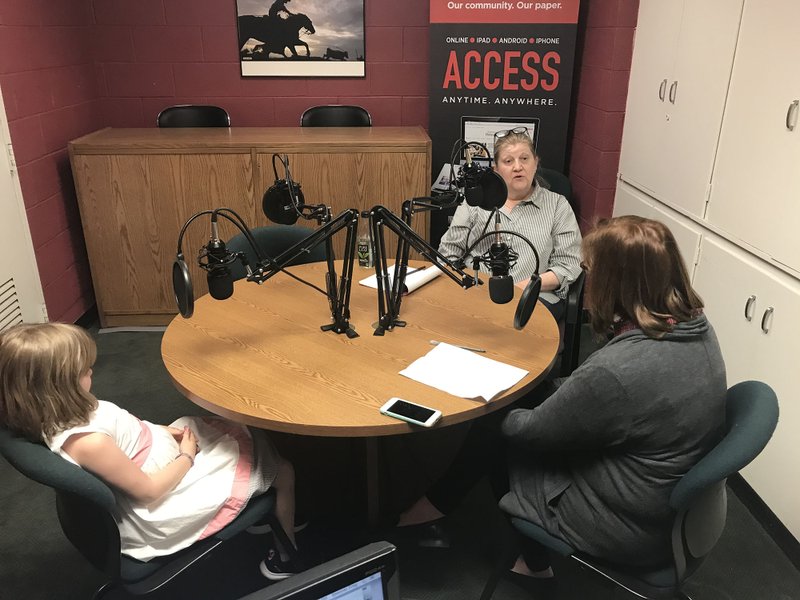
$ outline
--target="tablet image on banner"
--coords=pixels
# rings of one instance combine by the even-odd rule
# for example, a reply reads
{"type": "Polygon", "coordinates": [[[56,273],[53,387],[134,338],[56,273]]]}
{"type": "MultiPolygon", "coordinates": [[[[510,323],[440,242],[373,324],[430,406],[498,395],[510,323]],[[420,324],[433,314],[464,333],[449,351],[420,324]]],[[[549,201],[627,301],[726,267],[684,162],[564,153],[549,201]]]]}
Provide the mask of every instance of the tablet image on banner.
{"type": "MultiPolygon", "coordinates": [[[[537,144],[539,128],[539,119],[528,117],[470,116],[461,116],[461,137],[466,142],[478,142],[484,145],[489,152],[489,156],[484,158],[492,158],[494,153],[494,135],[499,131],[505,131],[520,127],[528,128],[528,133],[533,142],[534,148],[537,148],[537,144]]],[[[473,159],[479,162],[482,157],[480,153],[473,155],[473,159]]]]}

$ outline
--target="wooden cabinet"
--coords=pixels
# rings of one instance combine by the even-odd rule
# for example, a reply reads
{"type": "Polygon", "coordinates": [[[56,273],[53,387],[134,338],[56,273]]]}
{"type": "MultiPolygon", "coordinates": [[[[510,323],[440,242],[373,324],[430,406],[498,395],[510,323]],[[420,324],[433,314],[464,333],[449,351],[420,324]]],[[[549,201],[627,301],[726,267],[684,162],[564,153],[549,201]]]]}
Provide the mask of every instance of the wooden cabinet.
{"type": "Polygon", "coordinates": [[[774,269],[723,240],[708,237],[703,240],[694,285],[706,303],[706,313],[713,324],[724,352],[729,386],[743,380],[756,379],[767,382],[776,392],[780,405],[780,420],[774,435],[764,451],[742,474],[748,482],[781,520],[796,536],[800,537],[800,489],[791,482],[800,470],[800,445],[796,442],[800,427],[800,377],[797,370],[797,362],[800,352],[800,282],[774,269]]]}
{"type": "Polygon", "coordinates": [[[797,231],[800,221],[800,108],[800,68],[797,58],[797,26],[800,21],[800,3],[795,0],[773,0],[760,2],[750,1],[745,8],[721,134],[708,216],[709,222],[735,237],[746,242],[800,274],[800,237],[797,231]]]}
{"type": "MultiPolygon", "coordinates": [[[[100,319],[102,327],[165,324],[176,314],[171,275],[180,227],[195,212],[225,206],[237,211],[251,228],[269,224],[261,209],[263,192],[276,181],[272,166],[273,153],[288,154],[293,178],[301,184],[307,204],[329,204],[335,214],[347,208],[367,209],[381,203],[399,215],[403,200],[428,194],[430,178],[430,140],[422,128],[285,128],[105,129],[70,142],[69,149],[100,319]]],[[[198,219],[188,230],[182,246],[190,266],[195,298],[207,292],[205,275],[192,260],[209,237],[209,219],[198,219]]],[[[427,239],[428,214],[415,216],[414,228],[427,239]]],[[[225,240],[239,232],[230,224],[221,220],[220,235],[225,240]]],[[[334,249],[340,257],[344,246],[344,231],[334,237],[334,249]]],[[[392,252],[396,241],[386,235],[392,252]]],[[[285,177],[279,164],[278,177],[285,177]]]]}
{"type": "Polygon", "coordinates": [[[664,202],[701,217],[704,213],[741,13],[743,0],[641,0],[628,95],[620,163],[620,177],[664,202]]]}

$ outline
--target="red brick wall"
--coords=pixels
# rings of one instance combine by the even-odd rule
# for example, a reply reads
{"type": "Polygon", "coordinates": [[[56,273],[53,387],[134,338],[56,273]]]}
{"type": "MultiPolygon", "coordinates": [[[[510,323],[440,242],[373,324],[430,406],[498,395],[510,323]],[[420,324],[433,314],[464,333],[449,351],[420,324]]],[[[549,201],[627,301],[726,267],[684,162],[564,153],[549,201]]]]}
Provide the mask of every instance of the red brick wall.
{"type": "Polygon", "coordinates": [[[583,0],[581,17],[578,77],[576,82],[572,141],[569,163],[569,175],[573,185],[579,221],[585,232],[596,218],[611,216],[617,175],[634,35],[638,12],[639,0],[583,0]]]}
{"type": "MultiPolygon", "coordinates": [[[[74,321],[94,303],[66,150],[66,141],[102,127],[153,127],[157,113],[167,105],[186,102],[219,104],[229,111],[234,126],[293,126],[305,108],[320,103],[357,103],[369,109],[377,126],[428,125],[428,0],[365,0],[367,77],[356,79],[240,78],[234,0],[5,0],[0,11],[0,81],[50,319],[74,321]]],[[[584,0],[580,38],[586,51],[580,56],[570,166],[582,225],[610,213],[618,161],[633,32],[639,0],[584,0]]]]}
{"type": "Polygon", "coordinates": [[[66,148],[67,141],[104,126],[104,121],[99,112],[100,96],[92,46],[94,28],[91,0],[4,0],[0,14],[0,79],[20,183],[34,246],[47,309],[51,320],[74,321],[90,308],[94,303],[86,255],[66,148]]]}
{"type": "Polygon", "coordinates": [[[327,103],[360,104],[369,110],[376,126],[422,125],[428,127],[428,0],[406,0],[402,2],[375,0],[365,2],[366,46],[366,78],[242,78],[240,74],[234,0],[148,0],[142,3],[123,0],[95,0],[96,32],[96,56],[106,122],[109,126],[130,127],[152,126],[160,109],[171,104],[186,102],[218,104],[229,111],[233,126],[296,126],[303,111],[310,106],[327,103]]]}

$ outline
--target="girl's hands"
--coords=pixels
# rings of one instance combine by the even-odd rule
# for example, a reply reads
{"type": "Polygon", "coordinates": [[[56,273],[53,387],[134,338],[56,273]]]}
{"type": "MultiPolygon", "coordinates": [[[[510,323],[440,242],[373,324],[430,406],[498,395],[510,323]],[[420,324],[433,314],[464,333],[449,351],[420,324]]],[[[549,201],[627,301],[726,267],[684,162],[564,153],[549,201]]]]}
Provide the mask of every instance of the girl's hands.
{"type": "Polygon", "coordinates": [[[197,438],[194,432],[190,428],[186,427],[182,431],[180,430],[181,439],[179,440],[180,451],[187,454],[193,458],[194,458],[198,450],[197,442],[197,438]]]}
{"type": "Polygon", "coordinates": [[[170,434],[174,438],[176,442],[180,443],[184,433],[184,429],[168,426],[163,426],[170,434]]]}

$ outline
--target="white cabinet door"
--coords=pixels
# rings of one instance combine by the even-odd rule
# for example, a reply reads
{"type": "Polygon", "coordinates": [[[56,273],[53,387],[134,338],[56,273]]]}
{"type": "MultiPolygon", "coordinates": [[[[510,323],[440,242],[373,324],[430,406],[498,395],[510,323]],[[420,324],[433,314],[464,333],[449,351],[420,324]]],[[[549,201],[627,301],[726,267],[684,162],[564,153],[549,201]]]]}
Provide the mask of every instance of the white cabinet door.
{"type": "Polygon", "coordinates": [[[655,194],[663,188],[663,140],[667,123],[666,94],[674,63],[674,52],[678,37],[684,0],[641,0],[640,5],[630,77],[620,162],[620,173],[625,180],[648,192],[655,194]]]}
{"type": "Polygon", "coordinates": [[[745,8],[721,134],[707,219],[735,238],[746,242],[795,270],[800,272],[800,236],[797,232],[800,219],[800,116],[792,105],[800,100],[800,69],[798,31],[800,20],[800,3],[796,0],[760,0],[748,2],[745,8]],[[792,131],[786,124],[793,119],[796,124],[792,131]]]}
{"type": "Polygon", "coordinates": [[[679,207],[700,218],[704,217],[716,151],[737,40],[743,0],[690,0],[685,3],[677,45],[675,65],[667,91],[668,125],[664,142],[663,172],[666,177],[660,191],[664,200],[674,206],[679,207]]]}
{"type": "Polygon", "coordinates": [[[641,0],[620,159],[620,177],[661,200],[703,219],[736,42],[743,0],[713,0],[677,2],[673,0],[641,0]]]}
{"type": "Polygon", "coordinates": [[[691,277],[697,258],[701,236],[701,228],[684,217],[656,202],[631,186],[619,181],[615,198],[613,216],[618,216],[630,214],[653,219],[663,222],[672,232],[691,277]]]}
{"type": "Polygon", "coordinates": [[[12,249],[0,267],[0,330],[24,322],[42,322],[47,320],[43,294],[33,246],[15,164],[11,161],[13,156],[3,100],[0,93],[0,176],[0,235],[4,241],[6,248],[12,249]]]}
{"type": "Polygon", "coordinates": [[[764,451],[742,474],[759,495],[793,534],[800,539],[800,488],[795,484],[794,477],[800,470],[800,445],[796,442],[800,429],[800,372],[796,366],[800,350],[800,283],[724,241],[706,237],[703,241],[694,286],[706,302],[706,312],[718,335],[725,359],[729,386],[740,381],[752,379],[764,381],[776,391],[780,406],[780,420],[774,436],[764,451]]]}

